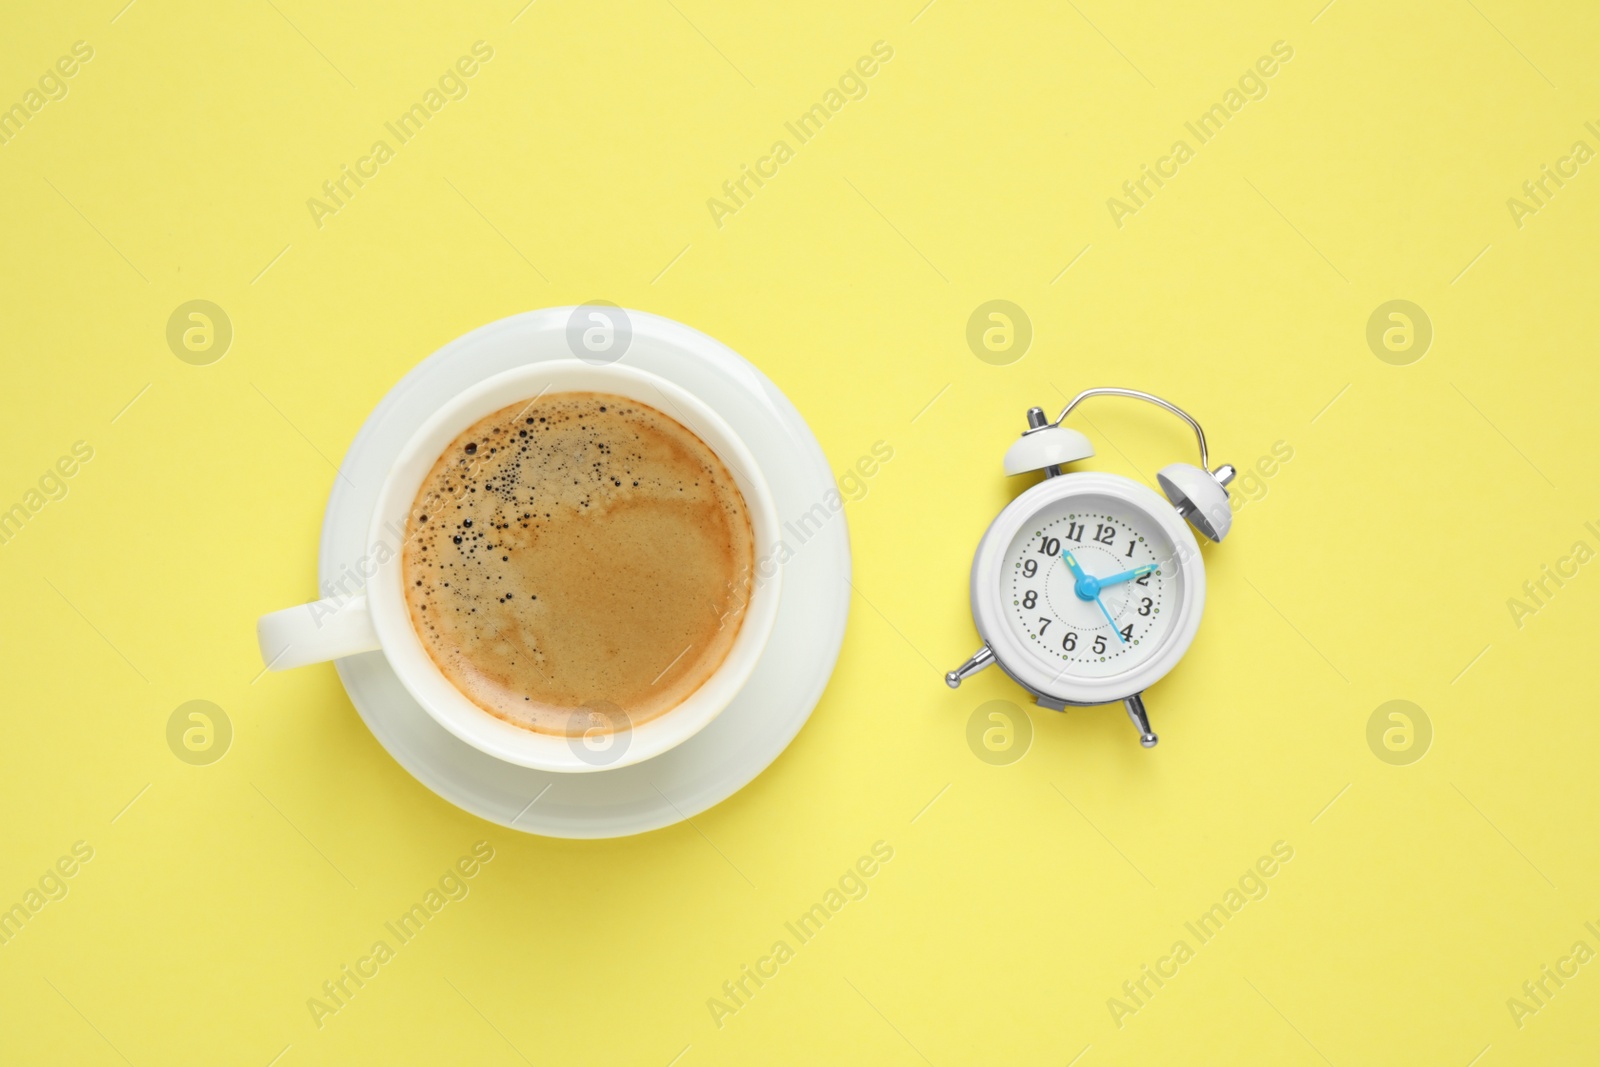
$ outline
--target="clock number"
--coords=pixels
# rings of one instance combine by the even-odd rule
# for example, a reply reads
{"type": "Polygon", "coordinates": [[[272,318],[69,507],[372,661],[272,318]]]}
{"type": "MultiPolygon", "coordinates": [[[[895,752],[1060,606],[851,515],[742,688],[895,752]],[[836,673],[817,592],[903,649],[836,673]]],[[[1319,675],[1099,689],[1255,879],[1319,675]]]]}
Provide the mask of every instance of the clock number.
{"type": "Polygon", "coordinates": [[[1133,624],[1131,623],[1120,631],[1120,633],[1124,641],[1131,641],[1132,639],[1133,624]]]}
{"type": "Polygon", "coordinates": [[[1054,620],[1044,617],[1040,617],[1040,625],[1039,636],[1042,637],[1046,631],[1051,621],[1054,620]]]}
{"type": "Polygon", "coordinates": [[[1084,526],[1075,522],[1069,522],[1069,527],[1065,536],[1069,539],[1081,543],[1084,532],[1084,526]]]}
{"type": "Polygon", "coordinates": [[[1106,650],[1106,640],[1104,635],[1097,635],[1094,640],[1093,647],[1093,652],[1097,654],[1103,654],[1106,650]]]}
{"type": "Polygon", "coordinates": [[[1025,592],[1022,603],[1024,607],[1030,609],[1034,607],[1037,601],[1037,593],[1033,590],[1029,590],[1025,592]]]}
{"type": "Polygon", "coordinates": [[[1142,586],[1148,586],[1151,575],[1148,573],[1141,576],[1135,580],[1136,584],[1142,586]]]}
{"type": "Polygon", "coordinates": [[[1130,539],[1130,545],[1126,555],[1127,558],[1132,558],[1135,548],[1135,541],[1130,539]]]}
{"type": "Polygon", "coordinates": [[[1057,538],[1042,538],[1039,553],[1049,557],[1057,557],[1060,553],[1060,543],[1057,538]]]}
{"type": "Polygon", "coordinates": [[[1104,524],[1097,524],[1097,529],[1094,539],[1098,544],[1112,545],[1116,527],[1104,524]]]}
{"type": "Polygon", "coordinates": [[[1070,652],[1075,650],[1076,646],[1076,633],[1068,631],[1063,639],[1062,646],[1064,651],[1070,652]]]}
{"type": "Polygon", "coordinates": [[[1153,603],[1151,598],[1146,597],[1141,599],[1141,605],[1138,611],[1139,616],[1150,616],[1153,603]]]}
{"type": "Polygon", "coordinates": [[[1033,577],[1037,572],[1038,567],[1037,562],[1030,559],[1024,562],[1022,568],[1024,575],[1028,577],[1033,577]]]}

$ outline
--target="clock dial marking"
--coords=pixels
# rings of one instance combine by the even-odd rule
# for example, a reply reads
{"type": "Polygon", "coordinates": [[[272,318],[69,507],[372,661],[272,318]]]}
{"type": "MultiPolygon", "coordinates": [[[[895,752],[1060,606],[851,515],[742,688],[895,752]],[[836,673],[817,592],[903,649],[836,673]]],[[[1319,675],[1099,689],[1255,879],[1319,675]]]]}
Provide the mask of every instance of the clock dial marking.
{"type": "Polygon", "coordinates": [[[1138,667],[1153,656],[1169,633],[1177,579],[1172,546],[1149,516],[1123,502],[1087,497],[1059,501],[1043,509],[1017,534],[1006,555],[1002,579],[1009,604],[1006,621],[1028,649],[1051,664],[1051,670],[1063,676],[1105,677],[1138,667]]]}

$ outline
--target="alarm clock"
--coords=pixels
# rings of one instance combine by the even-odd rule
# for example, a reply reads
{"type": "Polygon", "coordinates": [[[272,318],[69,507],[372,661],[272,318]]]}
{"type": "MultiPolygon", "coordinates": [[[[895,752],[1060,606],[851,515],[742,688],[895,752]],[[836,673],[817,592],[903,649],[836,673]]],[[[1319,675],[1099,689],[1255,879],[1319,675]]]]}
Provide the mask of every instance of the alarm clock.
{"type": "Polygon", "coordinates": [[[1007,477],[1041,470],[1046,478],[1017,497],[993,520],[976,548],[971,574],[971,611],[983,647],[945,679],[950,687],[993,664],[1031,694],[1039,706],[1065,712],[1067,707],[1123,703],[1146,749],[1157,744],[1141,693],[1167,674],[1187,651],[1201,622],[1206,590],[1204,566],[1192,528],[1216,543],[1229,533],[1231,517],[1227,487],[1236,474],[1231,464],[1210,469],[1205,431],[1187,412],[1160,397],[1131,389],[1104,387],[1081,391],[1051,423],[1039,406],[1027,410],[1027,428],[1005,453],[1004,468],[1007,477]],[[1162,493],[1122,475],[1064,470],[1096,454],[1087,436],[1062,424],[1079,404],[1094,397],[1121,397],[1149,402],[1181,418],[1195,431],[1201,466],[1173,463],[1156,474],[1162,493]]]}

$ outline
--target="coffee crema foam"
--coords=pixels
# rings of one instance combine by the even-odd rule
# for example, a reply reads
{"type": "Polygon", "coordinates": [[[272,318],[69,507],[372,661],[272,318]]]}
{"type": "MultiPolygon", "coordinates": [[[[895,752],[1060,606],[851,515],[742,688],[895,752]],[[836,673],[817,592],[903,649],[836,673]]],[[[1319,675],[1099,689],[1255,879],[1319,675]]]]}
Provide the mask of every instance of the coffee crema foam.
{"type": "Polygon", "coordinates": [[[722,665],[739,631],[752,590],[754,539],[746,502],[724,464],[695,433],[649,405],[609,393],[553,393],[506,407],[469,427],[437,460],[418,493],[407,524],[402,570],[410,621],[430,656],[448,680],[479,707],[522,728],[563,737],[638,726],[681,704],[722,665]]]}

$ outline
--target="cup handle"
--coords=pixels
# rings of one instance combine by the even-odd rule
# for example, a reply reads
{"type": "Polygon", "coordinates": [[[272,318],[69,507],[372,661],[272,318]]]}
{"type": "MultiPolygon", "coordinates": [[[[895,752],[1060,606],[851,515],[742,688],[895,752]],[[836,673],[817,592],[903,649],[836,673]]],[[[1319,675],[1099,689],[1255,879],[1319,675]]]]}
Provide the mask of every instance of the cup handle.
{"type": "Polygon", "coordinates": [[[343,599],[326,599],[274,612],[260,617],[257,626],[258,641],[263,661],[269,670],[280,670],[327,661],[379,649],[381,645],[373,625],[365,594],[343,599]]]}

